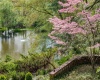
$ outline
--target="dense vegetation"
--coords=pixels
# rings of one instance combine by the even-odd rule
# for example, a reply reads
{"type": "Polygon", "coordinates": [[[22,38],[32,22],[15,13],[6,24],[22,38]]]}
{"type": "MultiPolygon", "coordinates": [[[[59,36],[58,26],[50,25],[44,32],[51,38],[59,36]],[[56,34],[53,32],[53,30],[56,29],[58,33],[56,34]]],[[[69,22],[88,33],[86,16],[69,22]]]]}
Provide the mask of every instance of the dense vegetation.
{"type": "Polygon", "coordinates": [[[1,0],[0,3],[0,27],[3,28],[16,28],[31,27],[40,27],[36,30],[40,31],[38,30],[42,25],[42,30],[45,29],[45,30],[49,30],[50,28],[50,23],[46,20],[52,16],[56,14],[56,15],[60,15],[60,12],[59,14],[57,10],[59,7],[57,1],[58,0],[44,0],[41,2],[40,0],[36,1],[38,0],[6,0],[8,1],[4,0],[1,0]],[[46,27],[47,25],[49,29],[46,29],[46,27]]]}
{"type": "MultiPolygon", "coordinates": [[[[0,0],[0,29],[2,33],[8,31],[8,34],[12,29],[15,33],[16,31],[18,32],[22,30],[23,29],[31,28],[36,34],[37,32],[37,36],[35,37],[34,44],[32,44],[27,56],[21,54],[21,59],[17,60],[13,60],[8,54],[4,60],[0,60],[0,80],[10,80],[8,79],[17,80],[32,80],[32,78],[36,80],[49,80],[49,78],[48,73],[68,60],[74,56],[83,54],[86,55],[88,54],[90,57],[93,71],[96,75],[95,77],[97,80],[100,76],[100,71],[99,67],[96,74],[95,70],[95,64],[94,55],[99,55],[100,53],[100,4],[100,0],[82,0],[85,2],[80,4],[80,0],[67,0],[67,3],[66,0],[55,0],[18,0],[0,0]],[[46,39],[50,39],[52,43],[51,43],[49,48],[46,48],[46,46],[44,42],[46,42],[46,39]],[[37,48],[42,43],[43,45],[42,49],[38,52],[36,52],[37,48]],[[84,11],[83,12],[87,11],[86,14],[80,12],[84,11]],[[78,8],[78,10],[74,10],[74,8],[78,8]],[[68,8],[69,8],[68,12],[66,12],[68,8]],[[90,15],[89,11],[90,12],[92,13],[90,15]],[[73,8],[72,10],[71,12],[71,8],[73,8]],[[68,25],[70,25],[70,29],[69,27],[68,25]],[[78,15],[81,14],[80,16],[78,15]],[[67,30],[66,28],[67,25],[67,30]]],[[[91,75],[92,72],[89,68],[87,73],[81,75],[81,77],[76,77],[78,73],[76,70],[71,73],[70,72],[69,78],[67,74],[67,77],[71,80],[75,77],[76,80],[79,79],[83,80],[90,79],[88,80],[93,80],[92,73],[91,75]]],[[[65,75],[62,80],[67,80],[65,75]]],[[[54,79],[57,80],[61,78],[59,78],[54,79]]],[[[80,68],[83,69],[83,68],[84,67],[80,68]]],[[[81,72],[84,73],[84,72],[85,71],[81,72]]]]}

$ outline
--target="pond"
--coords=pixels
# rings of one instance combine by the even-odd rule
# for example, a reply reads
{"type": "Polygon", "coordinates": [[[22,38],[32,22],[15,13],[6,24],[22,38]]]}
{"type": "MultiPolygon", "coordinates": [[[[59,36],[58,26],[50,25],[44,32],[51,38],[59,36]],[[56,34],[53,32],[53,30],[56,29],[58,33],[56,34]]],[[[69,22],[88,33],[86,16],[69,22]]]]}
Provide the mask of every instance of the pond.
{"type": "Polygon", "coordinates": [[[19,58],[19,54],[22,54],[27,55],[28,54],[28,50],[30,47],[30,46],[34,39],[30,38],[30,34],[36,35],[32,32],[34,31],[20,31],[22,32],[17,32],[13,34],[13,37],[12,35],[11,37],[12,33],[9,38],[9,36],[2,36],[2,33],[0,33],[0,57],[1,59],[5,57],[7,56],[5,55],[9,55],[14,58],[17,59],[19,58]]]}
{"type": "MultiPolygon", "coordinates": [[[[40,35],[33,32],[35,31],[31,30],[22,30],[24,31],[17,32],[13,32],[13,34],[8,35],[7,33],[9,32],[6,32],[6,36],[4,35],[5,33],[0,32],[0,58],[3,59],[7,56],[5,55],[10,55],[11,57],[15,59],[19,59],[20,58],[20,54],[27,55],[28,55],[28,51],[30,50],[32,43],[34,46],[35,42],[34,42],[36,34],[38,36],[40,35]]],[[[52,44],[52,41],[50,39],[46,38],[44,39],[43,40],[40,45],[37,45],[39,46],[35,49],[37,52],[41,52],[41,50],[43,50],[45,45],[46,48],[49,48],[53,46],[55,44],[52,44]]]]}

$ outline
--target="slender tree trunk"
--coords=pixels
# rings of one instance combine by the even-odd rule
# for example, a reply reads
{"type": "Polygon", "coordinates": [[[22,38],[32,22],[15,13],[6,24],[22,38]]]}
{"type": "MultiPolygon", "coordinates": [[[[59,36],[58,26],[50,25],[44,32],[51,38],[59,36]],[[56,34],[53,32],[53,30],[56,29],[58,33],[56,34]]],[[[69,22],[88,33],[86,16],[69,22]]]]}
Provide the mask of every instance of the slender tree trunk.
{"type": "Polygon", "coordinates": [[[93,55],[91,58],[91,65],[93,74],[95,74],[95,59],[93,55]]]}
{"type": "Polygon", "coordinates": [[[46,61],[55,69],[56,69],[55,65],[48,60],[46,61]]]}

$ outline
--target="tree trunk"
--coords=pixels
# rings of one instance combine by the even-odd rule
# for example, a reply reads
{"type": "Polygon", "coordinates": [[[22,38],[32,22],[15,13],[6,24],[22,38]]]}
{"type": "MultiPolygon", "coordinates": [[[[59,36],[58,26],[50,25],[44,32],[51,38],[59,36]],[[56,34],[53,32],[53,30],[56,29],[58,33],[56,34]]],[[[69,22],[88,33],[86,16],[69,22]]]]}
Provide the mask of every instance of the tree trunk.
{"type": "Polygon", "coordinates": [[[95,73],[96,69],[95,71],[95,60],[93,55],[91,58],[91,64],[93,73],[95,73]]]}

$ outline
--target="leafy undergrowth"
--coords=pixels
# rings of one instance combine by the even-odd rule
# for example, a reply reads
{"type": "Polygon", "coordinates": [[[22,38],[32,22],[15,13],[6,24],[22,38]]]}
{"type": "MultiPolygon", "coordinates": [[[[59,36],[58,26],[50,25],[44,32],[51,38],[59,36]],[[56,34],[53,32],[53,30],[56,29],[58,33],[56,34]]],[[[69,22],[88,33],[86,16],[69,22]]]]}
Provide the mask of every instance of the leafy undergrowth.
{"type": "MultiPolygon", "coordinates": [[[[31,73],[33,77],[32,78],[36,77],[38,75],[43,75],[43,76],[52,70],[54,66],[52,62],[53,62],[53,53],[56,51],[54,50],[49,49],[44,52],[41,52],[41,54],[36,53],[32,54],[34,53],[29,53],[29,55],[27,56],[21,55],[21,59],[17,60],[13,60],[9,55],[7,56],[6,57],[4,60],[0,60],[0,80],[1,80],[2,76],[4,78],[7,78],[7,80],[11,80],[9,79],[16,80],[23,80],[25,79],[25,75],[29,72],[31,73]]],[[[45,80],[43,79],[41,78],[41,80],[45,80]]],[[[34,80],[38,80],[40,79],[36,79],[34,80]]],[[[39,78],[42,76],[38,77],[40,76],[37,77],[39,78]]]]}
{"type": "MultiPolygon", "coordinates": [[[[92,70],[90,65],[83,65],[79,66],[75,68],[69,73],[62,74],[54,79],[55,80],[96,80],[100,80],[100,79],[98,79],[98,76],[97,75],[92,73],[92,70]]],[[[98,67],[97,65],[96,67],[98,67]]]]}
{"type": "MultiPolygon", "coordinates": [[[[71,71],[68,73],[66,72],[58,76],[54,79],[53,80],[100,80],[100,78],[98,79],[98,75],[97,74],[93,74],[92,71],[92,69],[90,65],[82,65],[77,67],[76,67],[71,71]]],[[[49,74],[45,75],[39,75],[34,77],[33,80],[50,80],[49,74]]],[[[96,66],[97,69],[99,66],[96,66]]]]}

